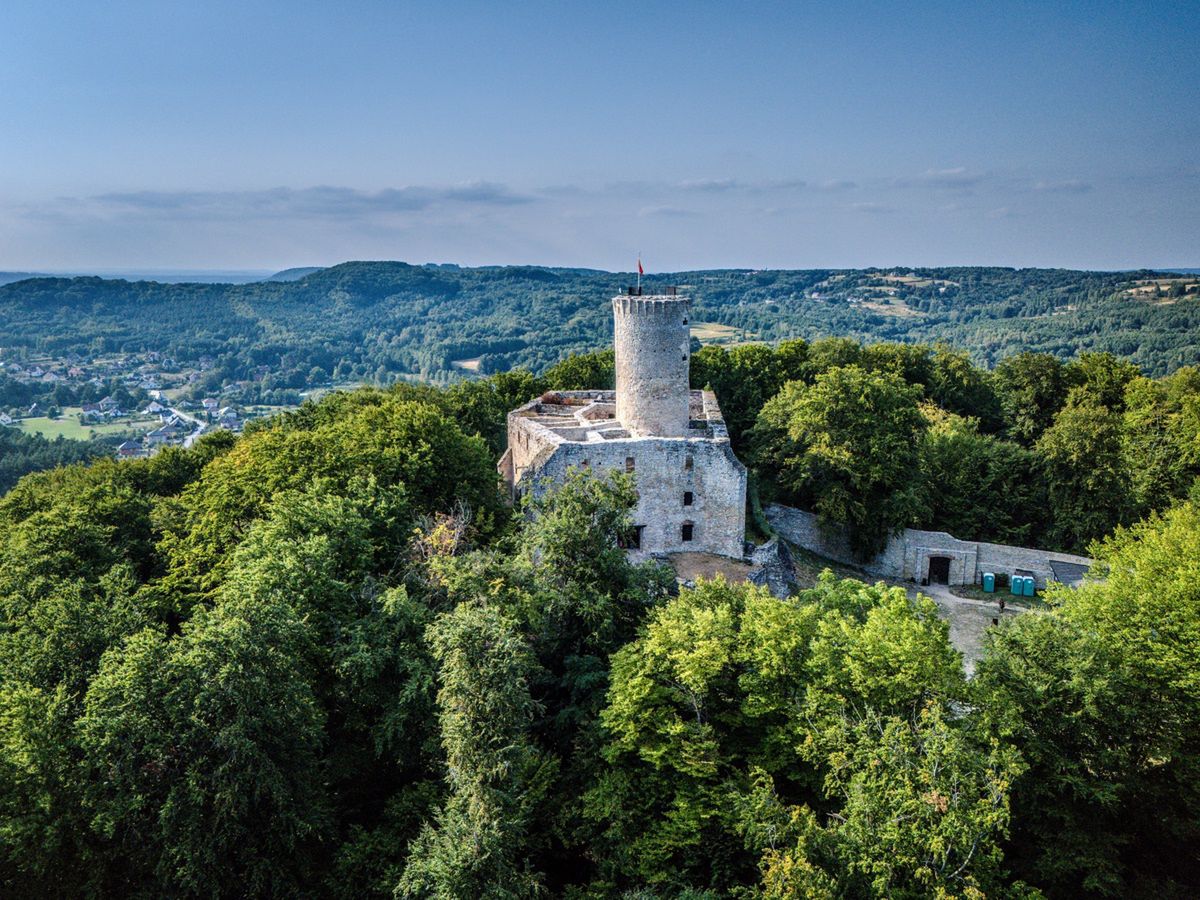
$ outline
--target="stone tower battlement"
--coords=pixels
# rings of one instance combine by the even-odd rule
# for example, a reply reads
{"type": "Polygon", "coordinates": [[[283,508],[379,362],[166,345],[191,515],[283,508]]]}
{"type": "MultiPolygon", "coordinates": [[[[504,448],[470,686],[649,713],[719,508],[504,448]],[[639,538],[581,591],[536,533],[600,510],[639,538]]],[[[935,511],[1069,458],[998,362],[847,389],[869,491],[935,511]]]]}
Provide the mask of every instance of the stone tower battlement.
{"type": "Polygon", "coordinates": [[[625,296],[613,297],[616,386],[616,419],[632,434],[640,436],[679,437],[688,435],[689,422],[690,298],[675,295],[625,296]]]}

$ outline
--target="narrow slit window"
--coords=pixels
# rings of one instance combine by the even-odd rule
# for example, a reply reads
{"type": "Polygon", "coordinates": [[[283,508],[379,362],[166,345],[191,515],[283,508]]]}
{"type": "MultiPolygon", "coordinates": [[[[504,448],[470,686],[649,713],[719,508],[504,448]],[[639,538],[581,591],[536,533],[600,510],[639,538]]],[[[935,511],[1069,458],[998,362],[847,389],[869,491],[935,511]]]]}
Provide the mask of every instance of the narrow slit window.
{"type": "Polygon", "coordinates": [[[689,491],[685,491],[683,495],[683,506],[692,506],[694,498],[693,492],[689,491]]]}
{"type": "Polygon", "coordinates": [[[685,459],[685,463],[684,467],[685,471],[692,471],[694,467],[694,458],[692,454],[688,454],[685,459]]]}
{"type": "Polygon", "coordinates": [[[682,523],[681,532],[681,538],[683,542],[692,542],[694,535],[694,524],[690,522],[682,523]]]}
{"type": "Polygon", "coordinates": [[[635,460],[633,456],[627,456],[625,462],[625,469],[627,473],[635,472],[635,460]]]}

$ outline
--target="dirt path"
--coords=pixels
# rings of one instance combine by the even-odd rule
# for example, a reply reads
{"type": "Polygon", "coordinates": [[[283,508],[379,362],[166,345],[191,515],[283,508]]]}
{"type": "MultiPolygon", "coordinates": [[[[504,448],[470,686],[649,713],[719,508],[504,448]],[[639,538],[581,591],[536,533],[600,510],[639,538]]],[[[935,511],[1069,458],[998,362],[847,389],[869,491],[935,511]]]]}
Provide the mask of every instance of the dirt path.
{"type": "Polygon", "coordinates": [[[951,644],[963,655],[965,670],[968,676],[972,675],[976,664],[981,655],[986,632],[1000,616],[1010,617],[1024,613],[1025,609],[1009,605],[1001,614],[998,602],[983,602],[956,596],[944,585],[933,584],[919,587],[911,584],[902,584],[913,598],[919,593],[929,596],[937,605],[941,616],[949,622],[951,644]]]}

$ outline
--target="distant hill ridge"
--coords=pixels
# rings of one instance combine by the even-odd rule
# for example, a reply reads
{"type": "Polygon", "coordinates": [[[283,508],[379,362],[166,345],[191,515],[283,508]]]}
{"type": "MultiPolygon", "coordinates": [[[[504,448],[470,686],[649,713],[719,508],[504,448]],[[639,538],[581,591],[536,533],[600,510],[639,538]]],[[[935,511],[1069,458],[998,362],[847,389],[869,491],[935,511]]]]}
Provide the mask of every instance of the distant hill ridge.
{"type": "MultiPolygon", "coordinates": [[[[45,354],[90,356],[97,352],[157,350],[184,362],[211,356],[230,377],[247,378],[264,366],[290,385],[312,383],[321,373],[339,382],[400,376],[438,381],[525,366],[539,372],[567,354],[608,346],[611,327],[607,299],[631,283],[631,275],[579,269],[517,266],[471,268],[442,264],[416,265],[395,261],[354,261],[328,267],[284,270],[265,281],[244,284],[135,282],[97,278],[41,278],[0,285],[0,347],[24,347],[45,354]]],[[[965,349],[984,365],[1021,350],[1040,350],[1065,358],[1084,350],[1107,350],[1133,361],[1153,376],[1200,362],[1200,280],[1191,275],[1165,272],[1094,272],[986,267],[841,270],[711,270],[656,274],[643,279],[647,290],[679,284],[694,298],[694,334],[703,341],[729,342],[841,335],[864,341],[944,342],[965,349]]]]}
{"type": "Polygon", "coordinates": [[[280,282],[295,281],[317,272],[321,271],[324,267],[294,267],[277,272],[265,279],[263,281],[280,282]]]}
{"type": "Polygon", "coordinates": [[[0,285],[7,284],[33,278],[50,277],[42,273],[20,272],[0,272],[0,285]]]}

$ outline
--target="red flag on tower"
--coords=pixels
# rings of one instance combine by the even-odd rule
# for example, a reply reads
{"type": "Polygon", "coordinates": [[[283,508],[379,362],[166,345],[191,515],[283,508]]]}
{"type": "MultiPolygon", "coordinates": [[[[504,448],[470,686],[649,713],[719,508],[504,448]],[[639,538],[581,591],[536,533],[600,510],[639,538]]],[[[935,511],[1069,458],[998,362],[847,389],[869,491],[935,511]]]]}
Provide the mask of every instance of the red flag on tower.
{"type": "Polygon", "coordinates": [[[642,263],[639,256],[637,265],[639,277],[644,274],[642,263]]]}

